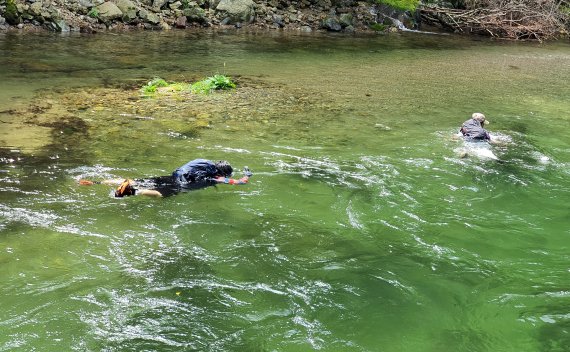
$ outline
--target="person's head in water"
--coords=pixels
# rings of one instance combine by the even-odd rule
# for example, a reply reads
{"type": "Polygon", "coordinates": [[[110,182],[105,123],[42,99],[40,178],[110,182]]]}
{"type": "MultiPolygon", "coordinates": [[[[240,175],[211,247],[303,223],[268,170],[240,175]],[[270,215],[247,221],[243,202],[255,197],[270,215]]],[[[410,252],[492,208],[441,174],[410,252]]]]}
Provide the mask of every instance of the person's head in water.
{"type": "Polygon", "coordinates": [[[489,123],[486,119],[485,115],[481,113],[476,112],[472,114],[472,119],[476,120],[476,121],[480,122],[481,126],[485,125],[489,123]]]}
{"type": "Polygon", "coordinates": [[[226,161],[219,161],[215,163],[215,165],[220,175],[225,177],[229,177],[232,175],[233,171],[233,169],[230,164],[226,161]]]}

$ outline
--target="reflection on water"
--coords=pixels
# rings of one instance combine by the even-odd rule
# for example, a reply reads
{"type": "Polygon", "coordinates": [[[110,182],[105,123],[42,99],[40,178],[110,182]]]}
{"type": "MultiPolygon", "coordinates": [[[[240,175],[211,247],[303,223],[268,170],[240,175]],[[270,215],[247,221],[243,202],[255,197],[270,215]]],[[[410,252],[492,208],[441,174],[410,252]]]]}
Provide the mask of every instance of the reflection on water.
{"type": "Polygon", "coordinates": [[[306,350],[347,351],[432,351],[561,350],[570,342],[566,336],[569,158],[565,101],[568,94],[570,51],[563,43],[542,46],[476,42],[451,37],[395,36],[352,37],[274,34],[190,33],[182,32],[95,36],[1,35],[0,78],[15,89],[0,91],[0,255],[3,311],[0,315],[0,350],[159,351],[289,351],[306,350]],[[76,180],[164,175],[193,158],[228,159],[237,171],[247,164],[255,172],[250,184],[238,187],[222,185],[159,200],[139,197],[115,199],[107,186],[78,187],[76,180]],[[234,93],[154,102],[138,98],[135,87],[156,75],[172,80],[191,80],[224,70],[242,81],[241,89],[234,93]],[[488,129],[503,140],[504,145],[489,147],[501,162],[474,157],[460,158],[455,151],[463,145],[450,137],[472,111],[483,111],[492,122],[488,129]]]}

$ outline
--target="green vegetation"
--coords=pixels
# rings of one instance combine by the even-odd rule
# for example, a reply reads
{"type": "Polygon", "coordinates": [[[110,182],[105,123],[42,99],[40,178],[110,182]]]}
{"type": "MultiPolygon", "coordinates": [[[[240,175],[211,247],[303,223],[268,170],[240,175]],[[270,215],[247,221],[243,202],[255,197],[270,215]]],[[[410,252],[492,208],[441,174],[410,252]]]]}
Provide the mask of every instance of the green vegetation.
{"type": "Polygon", "coordinates": [[[178,92],[182,91],[186,91],[190,90],[191,85],[187,83],[179,82],[175,82],[167,86],[173,91],[178,92]]]}
{"type": "Polygon", "coordinates": [[[21,20],[16,6],[15,0],[7,0],[6,3],[6,9],[4,15],[4,16],[6,20],[9,24],[14,25],[19,24],[21,20]]]}
{"type": "Polygon", "coordinates": [[[414,11],[416,9],[420,2],[419,0],[375,0],[379,3],[388,5],[400,10],[414,11]]]}
{"type": "Polygon", "coordinates": [[[87,13],[87,17],[88,16],[92,18],[98,18],[99,14],[98,8],[94,7],[87,13]]]}
{"type": "Polygon", "coordinates": [[[149,81],[146,85],[141,88],[142,92],[146,94],[150,94],[156,92],[157,88],[162,87],[166,87],[170,85],[163,79],[159,78],[154,78],[153,80],[149,81]]]}
{"type": "Polygon", "coordinates": [[[181,82],[177,82],[169,83],[161,78],[157,77],[150,81],[139,90],[146,95],[154,94],[160,87],[167,88],[166,91],[173,92],[189,91],[193,93],[199,93],[208,94],[215,90],[227,90],[236,88],[236,84],[227,75],[217,74],[192,84],[181,82]]]}
{"type": "Polygon", "coordinates": [[[199,81],[191,85],[191,91],[194,93],[203,93],[207,94],[215,90],[226,90],[235,88],[236,84],[226,75],[217,74],[200,81],[199,81]]]}
{"type": "Polygon", "coordinates": [[[386,25],[379,23],[374,23],[369,26],[372,30],[380,32],[381,31],[385,31],[387,27],[386,26],[386,25]]]}

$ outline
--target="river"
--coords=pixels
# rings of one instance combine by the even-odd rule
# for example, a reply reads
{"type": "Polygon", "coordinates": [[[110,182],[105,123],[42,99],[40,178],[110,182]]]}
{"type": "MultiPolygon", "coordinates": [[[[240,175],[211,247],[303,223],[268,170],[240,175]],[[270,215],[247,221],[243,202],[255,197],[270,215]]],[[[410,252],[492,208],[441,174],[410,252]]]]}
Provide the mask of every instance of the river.
{"type": "Polygon", "coordinates": [[[570,344],[569,280],[570,192],[570,45],[566,43],[516,43],[413,33],[364,36],[271,33],[173,31],[86,35],[0,33],[0,351],[534,351],[567,351],[570,344]],[[158,199],[141,197],[114,198],[108,185],[79,186],[77,180],[164,175],[193,158],[230,161],[239,177],[245,164],[255,173],[248,185],[223,185],[158,199]],[[194,80],[219,72],[237,78],[236,92],[216,92],[207,97],[142,107],[154,98],[137,98],[136,86],[157,76],[173,81],[194,80]],[[475,111],[486,113],[490,133],[500,138],[504,144],[490,147],[499,160],[459,156],[464,143],[450,138],[475,111]],[[48,112],[67,121],[63,126],[42,120],[48,112]],[[126,91],[132,99],[108,103],[126,91]]]}

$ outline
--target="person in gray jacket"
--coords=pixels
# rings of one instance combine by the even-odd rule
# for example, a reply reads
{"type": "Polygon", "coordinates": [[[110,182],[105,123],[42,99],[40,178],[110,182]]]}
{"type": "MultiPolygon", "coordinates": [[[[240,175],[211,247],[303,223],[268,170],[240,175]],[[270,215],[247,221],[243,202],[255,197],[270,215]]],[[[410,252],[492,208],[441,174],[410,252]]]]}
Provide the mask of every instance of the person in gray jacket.
{"type": "Polygon", "coordinates": [[[491,142],[491,137],[489,133],[482,127],[489,123],[486,119],[485,115],[477,112],[473,113],[471,119],[464,122],[460,130],[461,133],[465,140],[470,141],[486,141],[491,142]]]}

